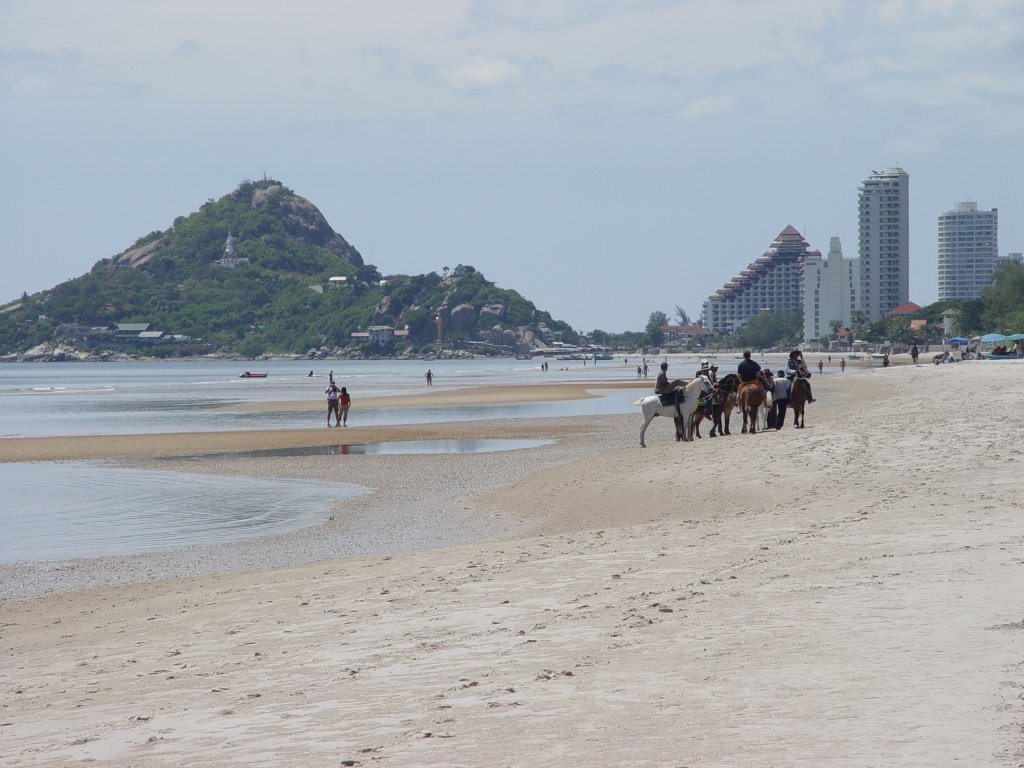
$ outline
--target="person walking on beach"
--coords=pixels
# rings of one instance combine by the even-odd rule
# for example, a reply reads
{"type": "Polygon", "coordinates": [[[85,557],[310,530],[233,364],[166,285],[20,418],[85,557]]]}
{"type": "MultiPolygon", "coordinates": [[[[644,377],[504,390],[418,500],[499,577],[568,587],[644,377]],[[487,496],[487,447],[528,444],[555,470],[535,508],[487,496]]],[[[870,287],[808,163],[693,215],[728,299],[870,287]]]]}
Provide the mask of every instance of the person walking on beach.
{"type": "Polygon", "coordinates": [[[325,391],[327,398],[327,426],[331,428],[331,417],[334,416],[336,421],[336,426],[340,425],[339,397],[340,393],[338,388],[332,379],[325,391]]]}
{"type": "Polygon", "coordinates": [[[351,398],[346,387],[342,387],[338,398],[339,410],[339,417],[341,421],[341,426],[347,427],[347,418],[351,402],[351,398]]]}
{"type": "Polygon", "coordinates": [[[824,364],[822,360],[819,360],[818,366],[819,370],[819,375],[822,375],[823,371],[824,364]]]}
{"type": "Polygon", "coordinates": [[[845,372],[846,362],[845,356],[844,358],[841,358],[840,364],[841,372],[845,372]]]}
{"type": "Polygon", "coordinates": [[[429,368],[425,374],[426,386],[432,386],[432,380],[433,376],[432,372],[429,368]]]}
{"type": "Polygon", "coordinates": [[[910,353],[913,363],[915,366],[918,364],[919,354],[919,350],[916,344],[911,347],[910,353]]]}
{"type": "Polygon", "coordinates": [[[786,377],[785,371],[780,369],[774,381],[772,390],[773,400],[771,416],[771,421],[776,431],[780,430],[784,424],[790,392],[790,383],[786,377]]]}

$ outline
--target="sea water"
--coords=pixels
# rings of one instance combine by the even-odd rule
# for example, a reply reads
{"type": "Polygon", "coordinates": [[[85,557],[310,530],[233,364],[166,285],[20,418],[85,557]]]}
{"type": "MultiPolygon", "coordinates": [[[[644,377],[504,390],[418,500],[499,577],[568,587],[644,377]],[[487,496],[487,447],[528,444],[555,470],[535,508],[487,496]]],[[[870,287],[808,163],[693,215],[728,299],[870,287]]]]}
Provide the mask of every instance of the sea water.
{"type": "MultiPolygon", "coordinates": [[[[288,361],[244,362],[216,360],[89,363],[42,363],[0,364],[0,458],[3,451],[3,438],[322,427],[323,413],[285,405],[290,402],[319,401],[331,375],[355,397],[348,423],[360,426],[623,412],[636,393],[610,389],[608,397],[550,403],[359,409],[358,398],[426,392],[425,371],[431,369],[434,389],[582,381],[613,382],[636,375],[622,364],[550,361],[551,371],[541,372],[539,362],[503,359],[435,361],[288,361]],[[278,410],[251,412],[231,407],[270,402],[285,404],[278,410]],[[266,379],[240,379],[245,370],[267,372],[266,379]]],[[[0,563],[135,554],[280,533],[323,523],[331,503],[360,491],[346,484],[267,480],[118,468],[103,462],[0,463],[0,563]]],[[[378,445],[353,449],[370,453],[513,450],[522,444],[469,444],[378,445]]]]}

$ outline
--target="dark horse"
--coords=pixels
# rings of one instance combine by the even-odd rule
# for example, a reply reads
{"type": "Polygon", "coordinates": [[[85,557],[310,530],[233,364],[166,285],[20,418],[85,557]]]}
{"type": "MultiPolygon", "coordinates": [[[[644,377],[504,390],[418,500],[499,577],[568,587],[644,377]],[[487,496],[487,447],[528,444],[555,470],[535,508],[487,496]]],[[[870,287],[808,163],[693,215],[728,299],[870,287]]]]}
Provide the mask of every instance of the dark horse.
{"type": "Polygon", "coordinates": [[[737,394],[740,382],[739,377],[736,373],[729,373],[720,380],[712,396],[712,410],[711,417],[714,425],[708,436],[730,434],[729,428],[731,416],[737,405],[737,394]]]}
{"type": "Polygon", "coordinates": [[[797,376],[792,382],[789,402],[789,406],[792,410],[794,415],[794,427],[799,428],[804,428],[804,420],[805,404],[808,399],[808,386],[806,380],[797,376]]]}

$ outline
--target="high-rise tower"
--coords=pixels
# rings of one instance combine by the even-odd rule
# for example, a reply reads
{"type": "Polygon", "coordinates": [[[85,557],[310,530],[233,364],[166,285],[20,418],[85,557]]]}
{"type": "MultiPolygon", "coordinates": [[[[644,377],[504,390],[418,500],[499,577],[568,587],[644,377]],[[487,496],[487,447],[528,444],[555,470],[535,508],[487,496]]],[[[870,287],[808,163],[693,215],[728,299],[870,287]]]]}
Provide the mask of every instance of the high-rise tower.
{"type": "Polygon", "coordinates": [[[860,269],[860,310],[868,322],[876,322],[889,310],[909,301],[909,175],[901,168],[895,167],[882,172],[873,171],[862,183],[859,189],[858,230],[860,269]]]}
{"type": "Polygon", "coordinates": [[[975,202],[960,202],[955,205],[955,210],[941,214],[938,218],[938,300],[979,298],[983,289],[991,285],[998,256],[998,210],[979,211],[975,202]]]}

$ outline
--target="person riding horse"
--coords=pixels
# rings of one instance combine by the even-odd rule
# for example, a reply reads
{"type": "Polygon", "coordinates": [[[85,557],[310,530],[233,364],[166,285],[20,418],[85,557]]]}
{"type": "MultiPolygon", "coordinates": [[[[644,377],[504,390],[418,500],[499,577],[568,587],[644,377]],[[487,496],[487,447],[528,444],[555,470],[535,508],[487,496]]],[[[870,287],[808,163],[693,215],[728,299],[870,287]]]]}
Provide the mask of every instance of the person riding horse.
{"type": "Polygon", "coordinates": [[[656,380],[655,393],[661,397],[661,401],[663,405],[675,405],[681,416],[680,405],[683,401],[683,390],[679,387],[673,387],[667,376],[668,362],[662,362],[660,366],[660,372],[656,380]]]}
{"type": "Polygon", "coordinates": [[[756,381],[761,370],[761,366],[757,362],[752,360],[750,351],[744,351],[742,360],[737,367],[737,372],[742,383],[756,381]]]}
{"type": "Polygon", "coordinates": [[[815,402],[812,393],[810,382],[811,375],[803,358],[800,350],[793,350],[790,354],[787,364],[787,377],[792,382],[796,379],[802,379],[807,390],[807,402],[811,403],[815,402]]]}

